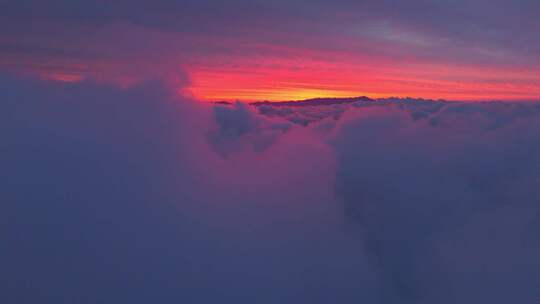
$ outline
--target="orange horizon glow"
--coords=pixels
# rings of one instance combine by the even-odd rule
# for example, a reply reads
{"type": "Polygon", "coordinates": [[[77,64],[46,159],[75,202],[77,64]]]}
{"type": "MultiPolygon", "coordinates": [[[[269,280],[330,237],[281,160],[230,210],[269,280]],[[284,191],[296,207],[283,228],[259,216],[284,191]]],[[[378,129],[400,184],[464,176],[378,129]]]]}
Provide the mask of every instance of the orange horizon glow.
{"type": "MultiPolygon", "coordinates": [[[[320,51],[306,50],[304,55],[303,49],[287,49],[285,55],[267,55],[254,58],[218,58],[186,67],[192,81],[187,90],[197,99],[204,101],[259,101],[263,100],[272,101],[302,100],[312,98],[368,96],[372,98],[403,97],[472,101],[497,100],[540,100],[540,71],[532,68],[482,66],[478,65],[462,65],[425,61],[420,58],[411,58],[398,61],[375,56],[367,57],[360,54],[343,51],[320,51]]],[[[263,46],[266,50],[272,46],[263,46]]]]}
{"type": "Polygon", "coordinates": [[[297,69],[269,68],[233,68],[227,69],[211,67],[195,69],[191,74],[192,84],[187,88],[195,98],[204,101],[275,101],[298,100],[321,97],[321,98],[367,96],[372,98],[403,97],[472,101],[495,100],[540,100],[540,77],[536,74],[519,71],[473,69],[475,68],[459,69],[447,67],[423,66],[416,70],[411,68],[399,73],[382,69],[355,73],[354,68],[335,67],[318,69],[308,68],[297,69]],[[467,79],[458,81],[451,78],[462,78],[467,79]],[[515,83],[513,79],[520,79],[515,83]]]}
{"type": "MultiPolygon", "coordinates": [[[[190,79],[189,85],[181,85],[180,94],[187,94],[200,101],[280,101],[301,100],[313,98],[333,98],[367,96],[371,98],[404,97],[469,101],[506,100],[518,101],[523,100],[540,100],[540,73],[533,69],[513,69],[497,67],[461,66],[446,64],[426,63],[410,61],[405,63],[388,62],[377,58],[366,59],[339,53],[329,53],[326,57],[319,54],[311,54],[307,58],[299,59],[297,53],[292,56],[263,56],[255,58],[220,58],[203,62],[195,62],[188,66],[177,67],[186,71],[190,79]]],[[[113,83],[122,87],[129,87],[143,81],[146,77],[140,74],[134,75],[113,73],[113,68],[106,69],[100,66],[101,70],[89,70],[86,66],[97,66],[89,64],[81,64],[75,68],[54,69],[49,71],[39,71],[40,77],[48,80],[71,83],[90,79],[113,83]]]]}
{"type": "MultiPolygon", "coordinates": [[[[253,67],[249,66],[243,67],[227,68],[211,66],[193,68],[190,72],[191,84],[179,90],[180,94],[187,94],[198,100],[206,102],[223,101],[268,101],[272,102],[310,99],[315,98],[342,98],[362,96],[373,98],[404,97],[469,101],[506,100],[518,101],[540,100],[540,76],[531,72],[498,70],[486,70],[469,68],[453,69],[449,67],[424,66],[406,69],[405,72],[399,73],[392,69],[374,69],[358,68],[359,73],[355,71],[355,67],[342,68],[338,65],[332,66],[292,68],[276,67],[253,67]],[[450,79],[453,77],[467,79],[458,81],[450,79]],[[518,78],[517,82],[510,81],[518,78]]],[[[80,82],[90,78],[83,74],[52,71],[46,73],[42,73],[40,77],[48,80],[69,83],[80,82]]],[[[122,81],[115,78],[108,81],[123,87],[135,86],[138,81],[127,78],[122,81]]]]}

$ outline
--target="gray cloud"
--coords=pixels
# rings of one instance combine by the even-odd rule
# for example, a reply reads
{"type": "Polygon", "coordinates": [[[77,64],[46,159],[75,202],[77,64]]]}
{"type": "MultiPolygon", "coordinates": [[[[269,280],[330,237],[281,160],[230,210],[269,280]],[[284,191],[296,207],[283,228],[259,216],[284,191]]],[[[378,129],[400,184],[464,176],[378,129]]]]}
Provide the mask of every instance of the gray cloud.
{"type": "Polygon", "coordinates": [[[539,279],[540,270],[534,261],[540,250],[540,244],[532,236],[539,228],[537,201],[540,195],[535,186],[540,178],[538,153],[540,133],[539,109],[537,104],[447,104],[441,110],[437,104],[421,104],[411,101],[400,106],[389,105],[365,108],[344,118],[334,142],[338,161],[338,193],[342,195],[346,214],[364,233],[364,239],[371,261],[379,265],[382,278],[383,303],[469,303],[482,302],[503,303],[517,299],[527,302],[538,296],[535,286],[539,279]],[[426,115],[417,115],[420,105],[426,115]]]}
{"type": "Polygon", "coordinates": [[[336,298],[346,304],[371,293],[371,267],[362,257],[362,245],[342,229],[340,208],[334,201],[331,153],[324,144],[301,136],[305,129],[298,129],[264,150],[249,150],[253,141],[265,136],[264,118],[255,117],[240,105],[226,112],[170,95],[166,86],[155,83],[121,89],[85,82],[78,84],[56,84],[1,76],[1,163],[4,173],[0,183],[2,235],[6,248],[0,258],[2,269],[0,289],[5,301],[20,303],[124,302],[145,303],[156,300],[167,303],[210,303],[227,300],[243,303],[258,301],[270,303],[325,303],[336,298]],[[217,152],[226,140],[238,146],[225,158],[217,152]],[[207,137],[215,131],[224,139],[216,147],[207,137]],[[261,121],[243,125],[242,119],[261,121]]]}
{"type": "Polygon", "coordinates": [[[3,176],[0,183],[2,236],[6,249],[0,258],[2,294],[9,302],[26,303],[120,302],[211,303],[219,301],[278,303],[479,303],[533,302],[538,296],[538,208],[540,109],[537,103],[459,103],[391,99],[339,108],[339,119],[332,107],[317,112],[317,108],[273,112],[266,108],[262,113],[242,104],[215,107],[176,97],[163,83],[151,82],[123,90],[95,83],[61,84],[17,79],[3,75],[0,82],[0,142],[3,176]],[[317,118],[306,127],[289,122],[292,111],[303,111],[300,116],[317,118]]]}

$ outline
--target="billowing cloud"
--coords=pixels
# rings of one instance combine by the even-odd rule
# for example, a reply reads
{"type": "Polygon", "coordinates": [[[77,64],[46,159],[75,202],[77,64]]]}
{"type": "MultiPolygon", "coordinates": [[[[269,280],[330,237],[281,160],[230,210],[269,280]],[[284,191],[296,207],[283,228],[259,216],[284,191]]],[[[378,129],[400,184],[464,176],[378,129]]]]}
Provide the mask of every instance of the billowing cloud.
{"type": "Polygon", "coordinates": [[[255,108],[244,104],[210,105],[179,97],[175,87],[156,81],[121,89],[100,83],[85,82],[66,84],[17,79],[3,75],[0,84],[0,162],[4,173],[0,183],[2,236],[6,249],[0,258],[2,291],[8,302],[27,303],[120,302],[213,303],[218,301],[284,303],[479,303],[531,302],[537,298],[539,241],[536,235],[538,228],[540,109],[537,103],[469,103],[397,99],[325,107],[255,108]],[[294,123],[294,117],[310,118],[309,124],[294,123]]]}
{"type": "Polygon", "coordinates": [[[540,244],[533,235],[540,227],[536,203],[540,197],[536,186],[540,180],[539,164],[540,110],[537,104],[506,104],[502,103],[472,104],[449,103],[441,105],[410,101],[402,104],[368,107],[348,113],[339,127],[334,142],[338,162],[337,177],[337,189],[343,199],[345,213],[364,233],[366,252],[379,267],[382,283],[383,303],[466,303],[483,302],[502,303],[516,299],[526,302],[538,296],[534,284],[540,279],[540,268],[536,267],[535,258],[540,252],[540,244]]]}
{"type": "Polygon", "coordinates": [[[258,136],[267,137],[264,124],[250,122],[251,118],[265,121],[239,104],[229,112],[179,98],[163,85],[152,83],[126,89],[122,89],[84,82],[79,84],[53,84],[2,77],[1,87],[1,164],[4,172],[0,185],[2,236],[6,247],[0,261],[2,265],[2,293],[7,302],[28,303],[55,303],[112,301],[138,303],[153,301],[192,303],[209,303],[229,299],[242,303],[251,303],[260,299],[272,302],[326,302],[337,297],[348,303],[370,291],[356,288],[363,280],[368,286],[370,266],[362,257],[362,245],[341,228],[341,209],[334,202],[332,152],[326,145],[305,135],[306,129],[290,130],[276,143],[262,150],[251,148],[258,136]],[[220,153],[228,140],[237,147],[224,156],[220,153]],[[212,134],[221,139],[217,143],[210,140],[212,134]]]}

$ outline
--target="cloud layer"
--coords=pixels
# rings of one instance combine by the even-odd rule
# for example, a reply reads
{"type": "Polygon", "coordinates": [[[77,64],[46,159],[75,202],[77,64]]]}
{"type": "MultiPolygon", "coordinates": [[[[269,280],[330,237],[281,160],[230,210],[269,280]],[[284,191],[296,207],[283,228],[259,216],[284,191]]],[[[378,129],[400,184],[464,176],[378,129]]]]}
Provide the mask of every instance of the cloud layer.
{"type": "Polygon", "coordinates": [[[210,303],[229,301],[240,303],[478,303],[533,302],[538,296],[540,269],[536,260],[540,253],[538,208],[540,173],[540,106],[535,103],[487,103],[475,104],[393,99],[326,107],[292,108],[251,107],[243,104],[213,106],[178,97],[168,85],[153,81],[123,90],[98,83],[60,84],[2,76],[0,83],[1,164],[4,174],[0,183],[2,235],[7,250],[0,256],[2,292],[10,302],[25,303],[121,302],[210,303]]]}

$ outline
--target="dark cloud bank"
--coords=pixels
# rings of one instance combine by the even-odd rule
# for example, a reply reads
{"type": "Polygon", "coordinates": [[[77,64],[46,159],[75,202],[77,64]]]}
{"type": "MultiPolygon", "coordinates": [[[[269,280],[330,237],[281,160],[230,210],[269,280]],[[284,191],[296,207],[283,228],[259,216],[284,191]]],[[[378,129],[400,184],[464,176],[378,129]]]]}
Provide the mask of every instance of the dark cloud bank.
{"type": "Polygon", "coordinates": [[[540,221],[538,203],[540,199],[540,105],[533,103],[491,103],[473,104],[401,100],[388,100],[304,109],[258,109],[241,104],[215,107],[175,97],[158,81],[123,90],[92,83],[61,85],[2,77],[0,84],[0,162],[3,172],[0,185],[1,295],[5,303],[516,303],[534,303],[540,296],[540,221]]]}

